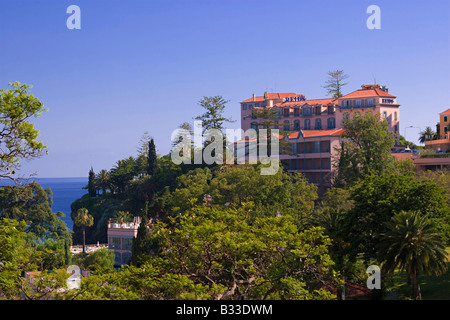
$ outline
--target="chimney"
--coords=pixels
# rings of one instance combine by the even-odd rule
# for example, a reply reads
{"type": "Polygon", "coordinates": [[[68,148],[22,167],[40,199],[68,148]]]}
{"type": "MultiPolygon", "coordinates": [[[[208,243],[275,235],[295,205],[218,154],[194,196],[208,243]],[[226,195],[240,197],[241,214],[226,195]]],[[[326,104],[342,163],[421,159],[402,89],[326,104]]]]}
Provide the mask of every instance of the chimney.
{"type": "Polygon", "coordinates": [[[253,103],[255,100],[255,94],[253,92],[253,103]]]}

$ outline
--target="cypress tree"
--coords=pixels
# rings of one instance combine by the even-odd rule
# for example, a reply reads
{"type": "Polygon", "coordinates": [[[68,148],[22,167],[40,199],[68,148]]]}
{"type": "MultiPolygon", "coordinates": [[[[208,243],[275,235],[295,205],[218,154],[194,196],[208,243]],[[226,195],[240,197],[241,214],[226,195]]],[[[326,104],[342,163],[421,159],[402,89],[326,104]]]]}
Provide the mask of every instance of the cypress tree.
{"type": "Polygon", "coordinates": [[[151,237],[149,231],[147,227],[148,223],[148,217],[144,214],[141,221],[140,225],[139,225],[136,238],[133,239],[132,248],[132,255],[130,261],[132,265],[138,266],[143,259],[145,255],[150,255],[152,244],[151,237]]]}
{"type": "Polygon", "coordinates": [[[95,177],[95,173],[92,167],[91,168],[89,172],[88,188],[88,192],[91,197],[95,197],[96,195],[95,177]]]}
{"type": "Polygon", "coordinates": [[[153,137],[149,142],[148,149],[148,162],[147,173],[152,176],[156,173],[157,165],[157,159],[156,150],[154,142],[154,141],[153,137]]]}

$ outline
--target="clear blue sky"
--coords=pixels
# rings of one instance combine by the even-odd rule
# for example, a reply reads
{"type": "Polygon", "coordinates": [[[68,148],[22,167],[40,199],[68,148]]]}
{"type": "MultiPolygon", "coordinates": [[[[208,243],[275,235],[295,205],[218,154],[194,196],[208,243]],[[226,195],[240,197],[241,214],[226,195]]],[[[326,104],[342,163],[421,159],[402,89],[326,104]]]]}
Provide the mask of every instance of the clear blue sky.
{"type": "MultiPolygon", "coordinates": [[[[239,128],[239,101],[249,98],[253,94],[262,95],[264,91],[304,93],[307,98],[324,98],[326,91],[322,87],[328,70],[343,69],[350,77],[345,93],[359,89],[361,84],[377,82],[386,85],[401,105],[401,135],[408,126],[435,128],[439,113],[450,107],[450,0],[412,1],[349,0],[345,1],[182,0],[141,1],[59,0],[0,0],[0,88],[6,89],[9,82],[16,81],[34,85],[32,91],[50,110],[35,121],[49,154],[40,159],[23,163],[22,175],[35,172],[41,177],[69,177],[86,176],[91,166],[97,171],[111,168],[117,160],[136,154],[136,145],[146,130],[155,138],[158,153],[165,154],[170,151],[170,133],[181,123],[203,113],[197,102],[204,96],[221,95],[230,101],[225,113],[238,121],[228,126],[239,128]],[[367,8],[372,3],[381,8],[381,30],[370,30],[366,28],[367,8]],[[68,30],[66,8],[73,3],[81,8],[81,30],[68,30]]],[[[417,140],[419,128],[407,128],[407,139],[417,140]]]]}

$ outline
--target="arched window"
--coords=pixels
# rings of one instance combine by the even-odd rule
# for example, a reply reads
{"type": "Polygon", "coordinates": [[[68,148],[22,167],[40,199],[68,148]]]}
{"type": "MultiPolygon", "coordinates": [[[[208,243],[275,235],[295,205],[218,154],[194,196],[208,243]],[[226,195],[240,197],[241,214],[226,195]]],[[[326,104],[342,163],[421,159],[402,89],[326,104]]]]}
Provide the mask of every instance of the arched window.
{"type": "Polygon", "coordinates": [[[336,127],[335,124],[335,118],[328,118],[327,121],[327,128],[330,129],[334,129],[336,127]]]}
{"type": "Polygon", "coordinates": [[[308,130],[312,129],[310,127],[310,119],[305,119],[304,122],[304,130],[308,130]]]}
{"type": "Polygon", "coordinates": [[[300,130],[300,121],[298,120],[294,120],[294,130],[300,130]]]}
{"type": "Polygon", "coordinates": [[[319,118],[318,117],[315,121],[315,129],[317,130],[321,130],[322,128],[321,123],[321,119],[319,118]]]}
{"type": "Polygon", "coordinates": [[[251,124],[251,128],[255,130],[259,129],[258,128],[258,123],[256,122],[252,122],[251,124]]]}
{"type": "Polygon", "coordinates": [[[289,131],[290,129],[289,120],[285,120],[283,126],[284,124],[283,130],[285,131],[289,131]]]}

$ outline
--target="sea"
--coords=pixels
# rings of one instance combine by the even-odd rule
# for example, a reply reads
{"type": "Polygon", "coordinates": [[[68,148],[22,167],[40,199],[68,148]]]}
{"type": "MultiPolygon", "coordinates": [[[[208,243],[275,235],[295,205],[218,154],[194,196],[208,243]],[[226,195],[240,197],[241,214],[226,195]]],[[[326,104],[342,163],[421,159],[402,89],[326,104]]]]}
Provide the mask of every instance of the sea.
{"type": "MultiPolygon", "coordinates": [[[[71,211],[71,203],[82,196],[87,193],[87,190],[81,189],[88,184],[88,178],[83,178],[78,177],[74,178],[39,178],[35,179],[44,189],[48,187],[53,191],[53,201],[52,210],[54,213],[61,212],[65,213],[65,217],[60,217],[63,222],[65,222],[70,232],[73,228],[73,222],[70,215],[71,211]]],[[[0,180],[0,186],[11,185],[14,183],[9,180],[0,180]]]]}

